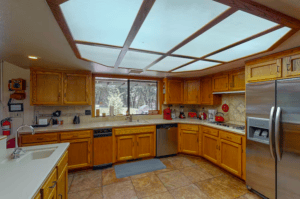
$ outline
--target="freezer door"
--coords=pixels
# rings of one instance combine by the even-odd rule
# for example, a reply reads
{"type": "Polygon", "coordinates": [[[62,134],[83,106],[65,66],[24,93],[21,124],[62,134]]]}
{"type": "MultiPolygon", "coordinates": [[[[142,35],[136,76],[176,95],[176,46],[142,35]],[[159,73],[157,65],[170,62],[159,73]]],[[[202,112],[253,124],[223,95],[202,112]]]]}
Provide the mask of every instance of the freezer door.
{"type": "MultiPolygon", "coordinates": [[[[276,164],[275,160],[271,155],[270,150],[270,146],[268,142],[264,143],[259,142],[247,138],[246,147],[246,185],[250,186],[254,190],[267,197],[271,199],[276,199],[276,164]]],[[[275,101],[276,83],[274,80],[269,82],[263,82],[247,84],[246,87],[246,113],[247,119],[252,118],[259,118],[270,119],[270,114],[272,107],[276,107],[275,101]]],[[[247,126],[248,126],[250,122],[247,122],[247,126]]]]}
{"type": "Polygon", "coordinates": [[[279,153],[277,153],[277,193],[278,199],[291,199],[300,198],[300,78],[280,80],[277,83],[277,101],[278,109],[281,109],[281,114],[277,114],[277,118],[278,122],[274,125],[277,130],[275,133],[275,145],[279,153]]]}

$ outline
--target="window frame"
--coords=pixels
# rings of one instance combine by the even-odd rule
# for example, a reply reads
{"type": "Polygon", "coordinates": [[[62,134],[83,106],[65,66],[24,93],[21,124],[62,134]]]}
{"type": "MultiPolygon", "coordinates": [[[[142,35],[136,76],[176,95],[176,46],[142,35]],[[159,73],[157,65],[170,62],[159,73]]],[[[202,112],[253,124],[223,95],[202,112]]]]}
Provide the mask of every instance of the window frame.
{"type": "MultiPolygon", "coordinates": [[[[148,77],[142,76],[119,75],[99,74],[93,74],[92,77],[92,117],[104,117],[102,116],[96,116],[95,107],[96,103],[95,105],[95,81],[97,77],[106,78],[112,78],[125,79],[127,80],[128,88],[127,95],[128,99],[127,102],[127,106],[129,109],[130,112],[130,101],[129,97],[130,89],[130,80],[137,81],[156,81],[157,83],[157,105],[158,115],[162,114],[163,93],[163,78],[148,77]]],[[[144,114],[133,114],[136,115],[146,115],[144,114]]],[[[106,116],[109,117],[113,117],[111,116],[106,116]]]]}

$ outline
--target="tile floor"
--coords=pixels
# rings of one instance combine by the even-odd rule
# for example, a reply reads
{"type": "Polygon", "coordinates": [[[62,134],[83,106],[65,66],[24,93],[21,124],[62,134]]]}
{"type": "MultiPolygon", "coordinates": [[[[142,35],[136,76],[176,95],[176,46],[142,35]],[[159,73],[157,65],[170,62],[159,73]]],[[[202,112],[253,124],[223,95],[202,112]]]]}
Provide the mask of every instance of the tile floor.
{"type": "Polygon", "coordinates": [[[259,197],[247,190],[244,182],[210,163],[203,158],[184,155],[178,156],[165,158],[160,160],[166,165],[166,169],[156,171],[119,179],[116,178],[114,168],[110,168],[102,170],[89,170],[69,173],[69,199],[136,199],[140,198],[149,199],[195,199],[199,198],[208,199],[259,199],[259,197]]]}

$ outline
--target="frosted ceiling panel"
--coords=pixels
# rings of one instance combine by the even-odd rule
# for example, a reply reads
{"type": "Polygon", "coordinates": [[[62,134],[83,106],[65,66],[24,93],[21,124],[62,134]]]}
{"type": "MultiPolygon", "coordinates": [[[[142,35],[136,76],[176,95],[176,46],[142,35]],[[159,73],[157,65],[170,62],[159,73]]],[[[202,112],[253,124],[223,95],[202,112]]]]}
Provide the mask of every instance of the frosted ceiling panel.
{"type": "Polygon", "coordinates": [[[227,9],[230,8],[229,7],[211,0],[157,0],[154,4],[151,10],[142,26],[132,44],[131,47],[141,49],[143,49],[161,52],[167,52],[202,27],[212,20],[227,9]]]}
{"type": "Polygon", "coordinates": [[[192,59],[188,59],[175,57],[167,57],[165,58],[159,62],[148,69],[148,70],[163,71],[169,71],[175,68],[191,61],[192,61],[192,59]]]}
{"type": "Polygon", "coordinates": [[[144,53],[132,51],[128,51],[126,54],[119,67],[128,68],[143,69],[161,56],[161,55],[152,54],[148,53],[144,53]]]}
{"type": "Polygon", "coordinates": [[[220,64],[218,63],[205,61],[199,60],[201,61],[198,61],[183,67],[178,69],[172,72],[183,72],[188,71],[199,70],[207,68],[213,66],[220,64]]]}
{"type": "Polygon", "coordinates": [[[272,32],[268,34],[255,39],[247,42],[214,55],[213,55],[207,58],[212,59],[224,61],[229,61],[244,57],[246,56],[266,50],[283,36],[291,29],[285,27],[278,30],[272,32]]]}
{"type": "Polygon", "coordinates": [[[137,14],[141,5],[144,0],[75,0],[70,0],[60,5],[68,26],[69,27],[73,37],[76,40],[80,40],[99,43],[114,45],[123,46],[129,32],[137,14]]]}
{"type": "Polygon", "coordinates": [[[98,63],[103,64],[107,66],[114,66],[115,63],[119,55],[121,50],[119,49],[115,49],[103,47],[93,46],[77,44],[76,45],[80,53],[81,57],[98,63]]]}
{"type": "Polygon", "coordinates": [[[221,22],[184,46],[173,53],[175,54],[190,55],[190,56],[201,57],[222,48],[239,41],[278,25],[278,24],[256,16],[251,14],[246,13],[242,11],[238,11],[221,22]]]}

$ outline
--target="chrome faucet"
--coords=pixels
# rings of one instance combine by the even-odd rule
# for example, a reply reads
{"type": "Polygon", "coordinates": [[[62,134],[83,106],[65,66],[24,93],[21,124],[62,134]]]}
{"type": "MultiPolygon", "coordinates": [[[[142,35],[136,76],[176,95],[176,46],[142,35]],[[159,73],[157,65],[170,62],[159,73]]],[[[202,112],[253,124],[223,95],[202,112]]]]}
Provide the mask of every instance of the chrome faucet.
{"type": "Polygon", "coordinates": [[[27,125],[23,125],[19,127],[18,128],[16,131],[15,145],[15,149],[12,154],[12,158],[15,159],[19,158],[22,152],[25,153],[22,148],[18,147],[18,139],[19,135],[18,131],[22,128],[25,127],[29,127],[31,129],[32,133],[32,135],[35,134],[34,128],[31,126],[27,125]]]}
{"type": "Polygon", "coordinates": [[[126,120],[129,120],[129,122],[132,122],[133,118],[132,115],[128,115],[127,117],[126,115],[126,120]]]}

